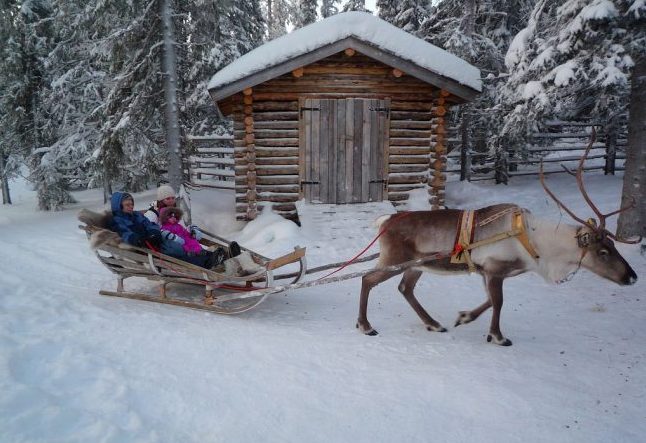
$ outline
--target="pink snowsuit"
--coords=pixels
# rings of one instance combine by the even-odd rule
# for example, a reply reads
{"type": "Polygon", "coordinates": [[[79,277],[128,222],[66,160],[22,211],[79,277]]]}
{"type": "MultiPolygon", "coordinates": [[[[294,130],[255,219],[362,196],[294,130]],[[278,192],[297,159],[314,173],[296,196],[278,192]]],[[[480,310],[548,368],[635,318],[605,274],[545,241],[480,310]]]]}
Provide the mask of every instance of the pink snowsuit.
{"type": "Polygon", "coordinates": [[[196,239],[192,237],[189,231],[183,227],[178,223],[171,224],[168,221],[161,226],[162,231],[168,231],[180,237],[184,240],[183,248],[185,252],[190,253],[199,253],[203,250],[200,244],[196,239]]]}

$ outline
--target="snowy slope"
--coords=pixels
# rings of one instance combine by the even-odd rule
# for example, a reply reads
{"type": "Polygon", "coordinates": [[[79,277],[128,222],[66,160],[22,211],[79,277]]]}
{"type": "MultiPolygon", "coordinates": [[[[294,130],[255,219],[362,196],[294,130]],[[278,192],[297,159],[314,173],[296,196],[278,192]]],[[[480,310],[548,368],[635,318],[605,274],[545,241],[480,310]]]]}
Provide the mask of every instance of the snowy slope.
{"type": "MultiPolygon", "coordinates": [[[[450,330],[444,334],[428,332],[397,291],[395,278],[374,289],[368,316],[381,335],[367,338],[355,330],[360,282],[355,280],[271,297],[252,312],[230,317],[142,302],[100,297],[99,288],[115,288],[114,277],[96,261],[74,217],[79,207],[100,208],[101,194],[92,190],[76,194],[81,202],[59,213],[36,213],[33,193],[13,183],[15,205],[0,210],[0,442],[330,442],[638,442],[646,432],[646,312],[644,292],[646,260],[635,246],[618,246],[641,278],[635,286],[622,288],[582,271],[564,285],[552,287],[533,274],[507,280],[501,327],[515,345],[507,349],[484,342],[490,314],[469,325],[452,328],[457,311],[474,307],[485,298],[479,276],[423,277],[418,287],[419,300],[450,330]]],[[[294,225],[266,215],[264,230],[256,222],[253,234],[232,220],[232,196],[222,193],[193,196],[196,221],[247,242],[267,255],[308,242],[307,234],[294,225]]],[[[533,178],[516,179],[508,186],[449,183],[448,200],[453,207],[474,207],[494,202],[515,201],[544,216],[557,219],[560,215],[533,178]]],[[[602,210],[614,209],[621,189],[621,177],[591,175],[586,182],[602,210]]],[[[582,217],[591,215],[575,192],[572,177],[550,177],[549,182],[582,217]]],[[[135,196],[137,208],[143,208],[153,192],[135,196]]],[[[345,258],[319,252],[320,260],[338,261],[345,258]]],[[[153,289],[144,280],[132,285],[153,289]]]]}

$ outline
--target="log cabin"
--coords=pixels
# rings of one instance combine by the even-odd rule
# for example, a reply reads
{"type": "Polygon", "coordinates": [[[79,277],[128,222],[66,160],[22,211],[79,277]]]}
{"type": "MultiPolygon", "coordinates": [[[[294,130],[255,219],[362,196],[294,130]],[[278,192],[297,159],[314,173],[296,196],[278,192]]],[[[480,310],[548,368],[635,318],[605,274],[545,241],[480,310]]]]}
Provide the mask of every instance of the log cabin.
{"type": "Polygon", "coordinates": [[[481,90],[480,71],[467,62],[368,13],[347,11],[301,28],[256,48],[217,72],[209,82],[208,91],[222,114],[233,119],[234,135],[236,209],[237,219],[250,220],[256,217],[261,206],[269,206],[276,212],[293,219],[297,218],[295,202],[304,198],[307,202],[339,204],[389,200],[398,206],[406,202],[409,191],[426,187],[432,208],[443,208],[447,149],[445,141],[448,107],[473,100],[481,90]]]}

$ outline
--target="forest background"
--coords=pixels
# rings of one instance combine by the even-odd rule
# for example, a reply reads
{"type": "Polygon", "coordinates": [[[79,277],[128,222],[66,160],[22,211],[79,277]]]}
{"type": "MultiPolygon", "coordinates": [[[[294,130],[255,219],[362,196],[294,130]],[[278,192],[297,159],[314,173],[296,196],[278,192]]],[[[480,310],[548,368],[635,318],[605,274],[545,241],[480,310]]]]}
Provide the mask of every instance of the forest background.
{"type": "MultiPolygon", "coordinates": [[[[107,197],[115,186],[137,192],[166,179],[176,186],[183,177],[173,176],[182,154],[191,149],[188,136],[231,134],[231,123],[221,117],[205,89],[211,75],[252,49],[287,32],[342,11],[367,10],[365,0],[194,0],[0,0],[0,179],[4,205],[11,203],[10,180],[24,173],[38,192],[38,205],[41,210],[57,210],[73,200],[70,190],[101,187],[107,197]]],[[[464,139],[501,158],[526,155],[529,137],[549,120],[584,120],[606,128],[626,123],[627,139],[623,203],[637,202],[637,209],[620,214],[619,230],[624,235],[646,234],[646,107],[646,0],[377,0],[371,13],[470,62],[481,70],[484,90],[477,100],[453,111],[452,125],[461,129],[464,139]]]]}

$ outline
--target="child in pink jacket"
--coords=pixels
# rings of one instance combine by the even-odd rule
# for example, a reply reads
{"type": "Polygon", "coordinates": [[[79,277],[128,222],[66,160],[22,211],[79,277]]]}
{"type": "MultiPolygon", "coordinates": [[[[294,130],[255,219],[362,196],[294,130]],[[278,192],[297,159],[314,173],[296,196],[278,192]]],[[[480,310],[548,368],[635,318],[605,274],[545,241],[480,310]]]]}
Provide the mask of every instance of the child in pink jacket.
{"type": "Polygon", "coordinates": [[[222,263],[229,258],[238,256],[241,252],[240,247],[235,241],[228,244],[228,251],[222,247],[218,247],[215,251],[204,250],[198,240],[202,234],[196,227],[192,226],[190,231],[181,225],[179,222],[183,213],[178,207],[163,207],[160,213],[161,232],[163,238],[174,241],[182,245],[183,250],[190,256],[195,256],[213,254],[213,264],[216,266],[222,263]]]}
{"type": "Polygon", "coordinates": [[[206,251],[203,250],[201,245],[191,233],[178,222],[181,220],[182,213],[181,209],[174,207],[166,207],[161,209],[160,218],[161,229],[163,237],[181,244],[184,251],[190,254],[198,255],[206,251]]]}

